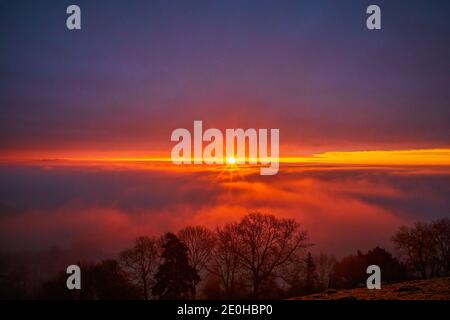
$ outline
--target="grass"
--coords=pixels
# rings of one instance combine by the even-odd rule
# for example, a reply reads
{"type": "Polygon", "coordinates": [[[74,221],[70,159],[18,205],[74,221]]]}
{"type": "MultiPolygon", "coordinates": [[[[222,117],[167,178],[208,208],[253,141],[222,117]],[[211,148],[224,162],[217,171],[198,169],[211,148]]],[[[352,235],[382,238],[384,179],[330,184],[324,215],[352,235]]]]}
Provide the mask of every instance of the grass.
{"type": "Polygon", "coordinates": [[[398,283],[386,284],[382,284],[382,288],[379,290],[370,290],[366,288],[346,289],[337,290],[329,289],[321,293],[292,298],[294,300],[450,300],[450,278],[446,277],[444,278],[437,278],[425,280],[415,280],[398,283]]]}

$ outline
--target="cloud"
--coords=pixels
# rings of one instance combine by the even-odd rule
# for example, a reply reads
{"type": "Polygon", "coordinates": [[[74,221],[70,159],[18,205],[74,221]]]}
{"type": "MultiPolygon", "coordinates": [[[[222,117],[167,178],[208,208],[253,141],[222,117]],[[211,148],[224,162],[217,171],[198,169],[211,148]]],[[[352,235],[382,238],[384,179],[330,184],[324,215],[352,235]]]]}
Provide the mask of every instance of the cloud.
{"type": "Polygon", "coordinates": [[[316,250],[341,254],[378,245],[390,247],[390,236],[401,224],[408,224],[418,220],[429,220],[448,215],[450,208],[449,192],[450,173],[445,171],[419,168],[388,168],[316,166],[288,166],[284,164],[280,174],[270,177],[260,176],[257,169],[230,171],[215,168],[206,170],[174,169],[169,166],[155,167],[107,167],[59,166],[49,167],[33,166],[0,168],[0,176],[5,183],[0,188],[0,200],[3,204],[0,226],[1,249],[41,249],[53,246],[89,246],[110,252],[116,252],[130,244],[133,238],[140,235],[157,235],[167,231],[175,231],[187,225],[204,225],[213,228],[238,219],[249,212],[258,211],[296,219],[309,233],[316,250]]]}

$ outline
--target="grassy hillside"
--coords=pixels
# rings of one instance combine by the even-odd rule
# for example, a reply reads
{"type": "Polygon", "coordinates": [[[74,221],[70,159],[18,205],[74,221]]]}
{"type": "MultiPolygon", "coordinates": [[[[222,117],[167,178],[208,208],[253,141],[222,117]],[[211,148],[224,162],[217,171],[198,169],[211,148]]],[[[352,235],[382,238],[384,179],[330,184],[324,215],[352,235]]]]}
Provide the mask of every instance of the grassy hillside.
{"type": "Polygon", "coordinates": [[[291,298],[295,300],[450,300],[450,278],[434,278],[436,279],[407,281],[393,284],[384,284],[380,290],[370,290],[366,288],[361,288],[345,290],[337,290],[329,289],[322,293],[299,297],[291,298]]]}

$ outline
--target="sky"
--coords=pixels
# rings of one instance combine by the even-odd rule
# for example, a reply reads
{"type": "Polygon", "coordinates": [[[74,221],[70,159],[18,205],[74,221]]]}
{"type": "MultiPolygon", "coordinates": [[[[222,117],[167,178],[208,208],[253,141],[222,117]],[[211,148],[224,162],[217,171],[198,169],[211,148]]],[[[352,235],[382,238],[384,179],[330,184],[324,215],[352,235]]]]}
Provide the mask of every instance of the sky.
{"type": "Polygon", "coordinates": [[[202,120],[207,128],[280,128],[283,155],[296,156],[331,151],[445,148],[449,147],[450,93],[448,89],[450,44],[448,37],[450,26],[448,1],[436,1],[430,6],[427,1],[379,1],[382,11],[382,31],[368,31],[365,24],[368,1],[212,1],[78,1],[82,14],[82,31],[70,32],[65,27],[67,1],[1,1],[0,104],[1,111],[0,152],[4,157],[58,158],[78,154],[167,156],[171,150],[170,133],[176,128],[191,128],[194,120],[202,120]]]}
{"type": "Polygon", "coordinates": [[[309,232],[315,251],[341,255],[380,245],[393,250],[390,237],[400,226],[450,216],[450,93],[448,89],[450,70],[450,1],[376,1],[382,11],[382,30],[370,31],[366,29],[366,8],[373,1],[269,1],[205,0],[193,1],[24,1],[0,1],[0,250],[40,250],[54,246],[92,248],[112,252],[120,251],[137,236],[177,230],[189,224],[205,225],[213,229],[255,210],[297,220],[309,232]],[[194,120],[202,120],[205,128],[280,128],[281,168],[276,176],[262,177],[250,167],[175,167],[168,162],[173,144],[169,139],[174,128],[192,128],[194,120]],[[66,30],[66,6],[77,3],[82,11],[82,30],[66,30]]]}

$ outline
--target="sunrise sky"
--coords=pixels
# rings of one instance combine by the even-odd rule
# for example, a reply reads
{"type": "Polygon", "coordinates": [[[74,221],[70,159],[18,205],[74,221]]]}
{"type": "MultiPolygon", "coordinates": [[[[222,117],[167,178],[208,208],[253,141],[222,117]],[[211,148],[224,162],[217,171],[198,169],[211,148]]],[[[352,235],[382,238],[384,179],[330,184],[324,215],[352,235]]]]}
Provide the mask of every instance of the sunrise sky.
{"type": "Polygon", "coordinates": [[[449,62],[450,2],[376,1],[382,9],[382,31],[368,31],[365,23],[368,1],[98,1],[75,1],[82,9],[82,31],[70,32],[65,27],[65,8],[74,1],[20,1],[0,3],[0,232],[2,249],[37,249],[78,244],[113,251],[128,243],[137,235],[174,230],[193,223],[213,227],[237,219],[249,211],[260,211],[298,219],[309,231],[317,249],[341,254],[378,244],[390,246],[389,236],[402,224],[448,216],[450,211],[450,117],[449,62]],[[277,176],[261,177],[252,167],[177,167],[170,164],[171,132],[178,127],[192,129],[194,120],[201,120],[207,128],[280,128],[281,169],[277,176]]]}

